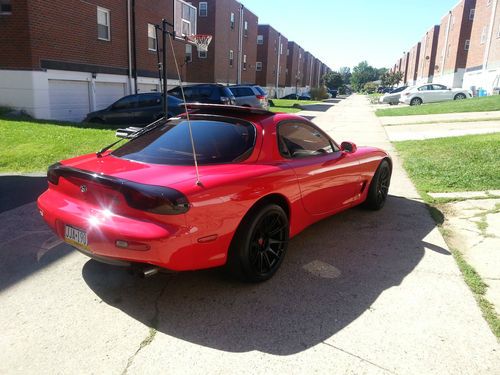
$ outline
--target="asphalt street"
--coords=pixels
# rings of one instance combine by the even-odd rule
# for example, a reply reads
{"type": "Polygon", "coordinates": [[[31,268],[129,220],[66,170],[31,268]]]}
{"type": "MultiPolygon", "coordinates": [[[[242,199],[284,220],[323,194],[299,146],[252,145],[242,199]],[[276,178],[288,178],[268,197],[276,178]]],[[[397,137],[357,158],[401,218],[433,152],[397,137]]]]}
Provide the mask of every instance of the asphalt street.
{"type": "Polygon", "coordinates": [[[228,279],[217,270],[159,275],[146,279],[136,278],[123,269],[98,263],[89,259],[57,240],[39,216],[34,201],[44,187],[44,178],[0,176],[0,320],[3,324],[0,339],[0,374],[76,373],[137,374],[152,373],[193,374],[259,373],[418,374],[500,374],[500,346],[484,320],[442,237],[403,169],[384,131],[365,98],[356,95],[335,103],[325,111],[316,111],[314,122],[326,130],[338,141],[346,140],[383,147],[393,154],[395,165],[389,200],[383,210],[376,212],[355,208],[313,225],[291,241],[287,256],[279,272],[270,281],[260,284],[244,284],[228,279]]]}

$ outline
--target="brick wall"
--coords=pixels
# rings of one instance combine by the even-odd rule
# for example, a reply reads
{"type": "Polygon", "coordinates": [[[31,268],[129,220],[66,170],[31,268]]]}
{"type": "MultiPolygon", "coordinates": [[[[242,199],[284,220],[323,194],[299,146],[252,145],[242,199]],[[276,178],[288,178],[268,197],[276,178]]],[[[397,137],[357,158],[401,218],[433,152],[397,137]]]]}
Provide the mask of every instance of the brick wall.
{"type": "Polygon", "coordinates": [[[29,25],[28,9],[27,0],[12,0],[12,14],[8,15],[0,15],[0,34],[2,39],[0,57],[0,68],[28,69],[32,68],[31,60],[30,37],[29,28],[26,26],[29,25]]]}
{"type": "Polygon", "coordinates": [[[301,69],[303,64],[303,56],[304,50],[296,43],[292,41],[288,42],[287,53],[287,71],[285,85],[288,87],[295,87],[298,79],[300,83],[303,72],[301,69]]]}
{"type": "Polygon", "coordinates": [[[420,60],[419,65],[418,78],[422,80],[426,80],[434,74],[434,66],[436,65],[436,61],[437,45],[439,33],[439,25],[436,25],[429,29],[421,40],[421,45],[420,60]]]}
{"type": "Polygon", "coordinates": [[[412,47],[409,53],[408,71],[407,78],[408,82],[412,83],[417,79],[418,67],[420,56],[421,43],[419,41],[417,44],[412,47]]]}
{"type": "Polygon", "coordinates": [[[467,55],[466,64],[467,70],[474,70],[481,69],[483,64],[484,55],[487,43],[487,37],[489,30],[492,8],[492,4],[488,5],[488,0],[477,0],[475,8],[473,24],[471,29],[469,50],[467,55]],[[483,31],[485,31],[485,40],[481,42],[483,31]]]}

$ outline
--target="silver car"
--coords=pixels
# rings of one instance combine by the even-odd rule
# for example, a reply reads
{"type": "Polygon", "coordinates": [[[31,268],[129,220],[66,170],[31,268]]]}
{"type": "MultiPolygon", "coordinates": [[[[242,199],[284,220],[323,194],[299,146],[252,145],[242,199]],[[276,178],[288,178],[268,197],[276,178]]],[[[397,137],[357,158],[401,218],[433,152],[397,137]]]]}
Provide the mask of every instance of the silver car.
{"type": "Polygon", "coordinates": [[[379,98],[379,102],[385,104],[395,105],[399,104],[399,100],[402,92],[409,87],[407,86],[402,86],[394,89],[388,93],[385,94],[379,98]]]}
{"type": "Polygon", "coordinates": [[[425,84],[423,85],[415,86],[402,93],[399,101],[406,104],[415,105],[420,105],[424,103],[441,102],[443,101],[460,100],[472,98],[472,91],[460,88],[449,88],[440,84],[425,84]]]}
{"type": "Polygon", "coordinates": [[[236,105],[241,106],[252,107],[259,108],[268,109],[268,101],[267,94],[260,86],[254,85],[234,85],[229,87],[235,98],[236,105]]]}

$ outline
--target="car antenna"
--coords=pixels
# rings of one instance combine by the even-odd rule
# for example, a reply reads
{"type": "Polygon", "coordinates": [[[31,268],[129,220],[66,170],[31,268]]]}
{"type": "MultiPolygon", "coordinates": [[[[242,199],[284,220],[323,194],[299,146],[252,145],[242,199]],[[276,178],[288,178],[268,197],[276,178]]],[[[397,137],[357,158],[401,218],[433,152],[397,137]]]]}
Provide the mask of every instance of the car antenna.
{"type": "MultiPolygon", "coordinates": [[[[193,155],[196,177],[196,185],[203,186],[200,179],[198,165],[197,157],[191,125],[189,112],[187,106],[183,87],[182,80],[180,74],[179,68],[176,57],[172,39],[172,34],[168,33],[170,44],[175,65],[182,97],[183,103],[185,109],[186,117],[188,124],[189,133],[190,139],[193,155]]],[[[164,100],[167,100],[167,91],[164,94],[164,100]]],[[[162,78],[165,80],[167,79],[166,75],[162,78]]],[[[165,66],[165,73],[167,70],[165,66]]]]}

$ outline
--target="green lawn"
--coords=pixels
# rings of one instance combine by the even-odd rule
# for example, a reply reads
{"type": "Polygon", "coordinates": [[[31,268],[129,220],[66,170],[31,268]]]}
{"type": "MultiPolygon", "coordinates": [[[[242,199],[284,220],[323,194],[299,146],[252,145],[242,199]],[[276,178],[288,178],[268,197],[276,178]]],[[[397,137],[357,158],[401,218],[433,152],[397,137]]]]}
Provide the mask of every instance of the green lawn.
{"type": "Polygon", "coordinates": [[[420,106],[410,106],[398,108],[391,108],[379,109],[375,112],[377,116],[394,116],[417,115],[451,113],[473,112],[496,111],[500,111],[500,95],[494,95],[496,96],[482,97],[462,100],[442,102],[438,103],[424,104],[420,106]]]}
{"type": "Polygon", "coordinates": [[[0,118],[0,162],[0,172],[32,172],[45,171],[49,165],[63,159],[95,151],[118,139],[114,136],[115,131],[111,129],[84,128],[96,125],[83,124],[57,123],[45,121],[19,120],[0,118]]]}
{"type": "Polygon", "coordinates": [[[402,157],[405,169],[425,199],[430,200],[430,198],[426,193],[433,192],[474,191],[500,188],[500,132],[495,134],[477,135],[434,139],[419,141],[411,141],[395,142],[395,146],[402,157]]]}
{"type": "Polygon", "coordinates": [[[298,100],[278,99],[271,99],[275,106],[270,106],[269,111],[276,112],[295,113],[301,111],[302,109],[293,107],[296,105],[308,105],[320,103],[317,101],[298,100]]]}

